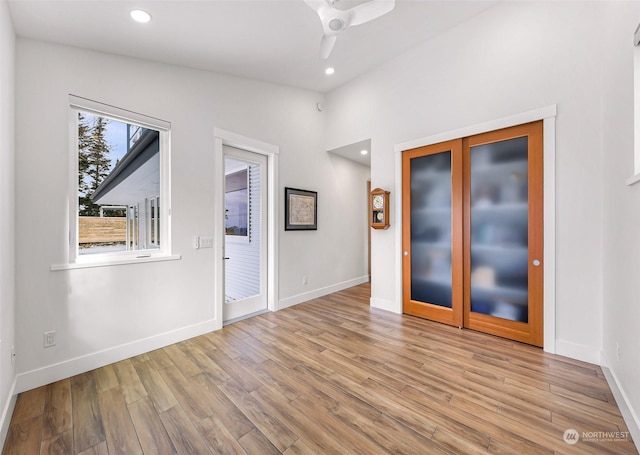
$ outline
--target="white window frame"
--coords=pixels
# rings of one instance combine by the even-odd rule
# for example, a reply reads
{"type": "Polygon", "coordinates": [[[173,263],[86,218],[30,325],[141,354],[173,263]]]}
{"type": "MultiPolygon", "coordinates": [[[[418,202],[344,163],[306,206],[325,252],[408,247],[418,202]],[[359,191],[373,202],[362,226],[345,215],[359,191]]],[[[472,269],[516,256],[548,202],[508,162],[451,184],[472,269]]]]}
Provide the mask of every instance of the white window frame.
{"type": "Polygon", "coordinates": [[[634,46],[633,50],[634,66],[634,72],[633,76],[634,80],[634,172],[632,177],[628,178],[626,182],[628,186],[630,186],[640,182],[640,23],[634,32],[633,41],[634,46]]]}
{"type": "Polygon", "coordinates": [[[148,214],[147,233],[146,237],[148,246],[153,244],[153,248],[149,247],[152,250],[158,250],[158,245],[162,245],[161,237],[158,237],[158,228],[160,224],[159,221],[158,212],[160,196],[158,195],[146,198],[145,202],[146,204],[146,210],[148,214]]]}
{"type": "Polygon", "coordinates": [[[50,266],[52,270],[63,270],[68,269],[164,260],[180,259],[180,256],[171,254],[171,231],[170,164],[170,122],[154,118],[73,95],[69,95],[69,180],[69,230],[68,263],[50,266]],[[78,163],[78,114],[82,112],[105,117],[122,122],[139,125],[143,127],[159,131],[160,191],[158,196],[162,204],[159,221],[160,229],[160,248],[82,255],[78,254],[78,163]]]}

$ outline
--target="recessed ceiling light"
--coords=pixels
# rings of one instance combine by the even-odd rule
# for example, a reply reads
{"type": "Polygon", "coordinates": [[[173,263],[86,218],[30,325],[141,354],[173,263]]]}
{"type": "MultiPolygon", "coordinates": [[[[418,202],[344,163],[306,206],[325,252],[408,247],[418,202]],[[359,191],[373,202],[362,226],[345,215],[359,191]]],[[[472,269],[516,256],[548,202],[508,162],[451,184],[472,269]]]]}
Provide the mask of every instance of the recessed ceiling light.
{"type": "Polygon", "coordinates": [[[368,153],[368,151],[366,150],[361,150],[360,153],[362,155],[367,155],[368,153]]]}
{"type": "Polygon", "coordinates": [[[325,74],[327,75],[331,75],[335,73],[335,69],[331,67],[329,67],[325,69],[325,74]]]}
{"type": "Polygon", "coordinates": [[[151,19],[151,15],[147,12],[143,10],[135,9],[130,12],[130,17],[137,22],[142,23],[146,23],[150,21],[151,19]]]}

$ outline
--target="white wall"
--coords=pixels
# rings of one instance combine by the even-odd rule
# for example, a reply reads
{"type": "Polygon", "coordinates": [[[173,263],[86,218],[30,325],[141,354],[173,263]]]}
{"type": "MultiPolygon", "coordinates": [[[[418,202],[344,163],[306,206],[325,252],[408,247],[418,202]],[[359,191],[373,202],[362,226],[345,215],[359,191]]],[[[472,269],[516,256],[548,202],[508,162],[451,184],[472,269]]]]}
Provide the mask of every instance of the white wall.
{"type": "Polygon", "coordinates": [[[14,140],[15,36],[6,0],[0,0],[0,215],[0,385],[0,448],[4,441],[15,400],[12,399],[16,373],[10,357],[11,348],[15,343],[15,283],[14,279],[15,251],[14,198],[15,200],[14,177],[15,144],[14,140]]]}
{"type": "MultiPolygon", "coordinates": [[[[601,83],[599,41],[600,16],[604,4],[594,3],[515,2],[498,5],[456,28],[410,51],[376,71],[330,94],[326,106],[329,147],[361,137],[372,136],[372,186],[393,189],[395,184],[394,144],[502,118],[557,103],[557,202],[556,224],[557,246],[557,351],[597,362],[602,342],[602,215],[600,96],[601,83]]],[[[394,272],[401,251],[395,251],[393,226],[389,231],[373,233],[372,298],[401,310],[401,304],[396,298],[394,272]]]]}
{"type": "MultiPolygon", "coordinates": [[[[604,184],[604,237],[603,364],[608,366],[630,406],[630,412],[635,412],[636,429],[640,428],[640,338],[637,331],[640,326],[640,190],[640,183],[630,187],[624,183],[633,173],[634,124],[633,105],[633,57],[634,49],[631,37],[640,20],[640,5],[636,3],[609,9],[603,19],[607,26],[602,38],[605,49],[603,95],[603,146],[604,184]],[[616,352],[619,345],[619,360],[616,352]]],[[[633,435],[636,445],[640,445],[640,431],[633,435]]],[[[640,73],[636,75],[640,89],[640,73]]],[[[634,51],[640,54],[640,47],[634,51]]]]}
{"type": "Polygon", "coordinates": [[[194,250],[191,245],[193,234],[215,237],[214,214],[214,179],[221,174],[214,168],[214,126],[279,146],[279,205],[283,214],[283,186],[294,186],[319,191],[319,231],[312,233],[285,233],[279,221],[280,299],[300,295],[299,270],[310,276],[306,291],[322,290],[366,275],[366,260],[362,260],[362,244],[354,241],[349,224],[356,216],[347,210],[358,204],[357,195],[335,191],[348,185],[353,172],[338,173],[332,159],[323,150],[324,114],[316,110],[316,103],[324,98],[316,93],[184,68],[19,39],[17,47],[16,153],[17,241],[17,342],[20,352],[18,390],[29,388],[214,328],[221,322],[214,309],[218,292],[213,287],[215,249],[194,250]],[[173,253],[182,255],[182,260],[51,272],[50,265],[63,263],[67,232],[68,140],[68,97],[70,93],[172,122],[172,221],[173,253]],[[57,346],[42,349],[43,331],[57,330],[57,346]],[[336,236],[334,218],[347,222],[344,236],[336,236]],[[336,257],[342,257],[344,266],[334,266],[336,257]]]}
{"type": "MultiPolygon", "coordinates": [[[[285,231],[279,238],[287,243],[287,248],[280,248],[280,286],[281,291],[280,308],[284,308],[319,296],[368,281],[367,232],[368,228],[368,195],[366,186],[370,176],[370,168],[324,151],[334,149],[326,146],[320,151],[309,156],[296,155],[293,160],[280,160],[281,190],[280,199],[284,201],[284,187],[318,191],[318,231],[285,231]],[[309,247],[318,243],[326,245],[318,249],[309,247]],[[286,280],[288,293],[283,295],[282,290],[286,280]],[[307,284],[302,284],[305,276],[309,279],[307,284]],[[282,175],[288,175],[285,181],[282,175]]],[[[280,213],[284,214],[284,206],[280,213]]],[[[353,141],[340,144],[345,145],[353,141]]]]}
{"type": "MultiPolygon", "coordinates": [[[[332,147],[363,137],[372,137],[372,187],[395,188],[394,144],[491,121],[557,103],[556,144],[556,347],[557,353],[600,364],[603,345],[610,359],[614,339],[620,341],[623,359],[615,370],[630,396],[629,404],[640,410],[637,385],[640,381],[637,329],[640,324],[638,300],[639,284],[638,195],[639,188],[624,188],[624,180],[631,172],[632,96],[630,43],[640,15],[640,4],[616,2],[516,2],[499,4],[452,30],[408,52],[384,66],[329,94],[326,101],[327,123],[327,146],[332,147]],[[603,166],[607,174],[603,185],[603,166]]],[[[372,302],[401,312],[401,304],[396,297],[394,273],[402,255],[395,246],[394,226],[389,231],[375,232],[372,241],[372,302]]]]}

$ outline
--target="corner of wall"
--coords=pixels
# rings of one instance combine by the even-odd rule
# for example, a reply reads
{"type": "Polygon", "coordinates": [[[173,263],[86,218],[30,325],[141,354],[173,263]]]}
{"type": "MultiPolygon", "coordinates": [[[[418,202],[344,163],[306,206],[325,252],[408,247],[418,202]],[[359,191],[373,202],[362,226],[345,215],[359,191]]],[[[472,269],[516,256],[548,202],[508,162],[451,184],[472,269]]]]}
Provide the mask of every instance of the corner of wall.
{"type": "Polygon", "coordinates": [[[602,360],[599,348],[589,346],[575,343],[564,340],[556,340],[555,346],[556,348],[555,354],[596,365],[601,365],[602,360]]]}
{"type": "Polygon", "coordinates": [[[19,374],[16,379],[13,390],[18,393],[29,390],[66,378],[141,354],[165,347],[172,344],[211,332],[221,325],[218,320],[208,320],[196,324],[117,346],[97,352],[71,359],[19,374]]]}
{"type": "Polygon", "coordinates": [[[4,447],[4,444],[8,433],[11,420],[17,399],[17,395],[15,392],[17,381],[17,379],[14,379],[9,395],[9,399],[7,400],[0,416],[0,448],[4,447]]]}
{"type": "Polygon", "coordinates": [[[601,354],[602,360],[602,370],[609,386],[614,396],[617,405],[628,428],[632,438],[637,448],[640,448],[640,418],[637,411],[633,407],[614,370],[610,368],[604,350],[601,354]]]}
{"type": "Polygon", "coordinates": [[[356,278],[332,285],[320,288],[280,300],[278,304],[278,310],[280,310],[317,298],[355,286],[369,282],[369,275],[357,278],[356,278]]]}
{"type": "Polygon", "coordinates": [[[397,314],[401,314],[401,311],[398,311],[398,306],[393,300],[371,297],[370,302],[371,307],[374,308],[392,312],[397,314]]]}
{"type": "Polygon", "coordinates": [[[14,222],[15,216],[15,185],[14,181],[15,169],[15,61],[16,40],[7,0],[0,0],[0,97],[3,101],[0,105],[0,211],[4,214],[0,223],[0,310],[2,317],[0,324],[0,449],[4,446],[17,397],[16,392],[16,372],[12,350],[15,343],[15,310],[16,304],[15,281],[15,237],[16,227],[14,222]]]}

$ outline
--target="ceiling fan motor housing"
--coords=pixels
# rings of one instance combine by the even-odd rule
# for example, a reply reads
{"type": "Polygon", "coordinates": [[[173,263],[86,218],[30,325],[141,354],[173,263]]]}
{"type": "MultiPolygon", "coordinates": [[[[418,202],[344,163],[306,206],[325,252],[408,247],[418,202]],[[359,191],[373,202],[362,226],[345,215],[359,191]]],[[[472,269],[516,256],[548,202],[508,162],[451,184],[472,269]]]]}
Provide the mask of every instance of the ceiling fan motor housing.
{"type": "Polygon", "coordinates": [[[342,29],[344,26],[344,21],[338,18],[334,18],[329,21],[329,28],[334,31],[338,31],[342,29]]]}

